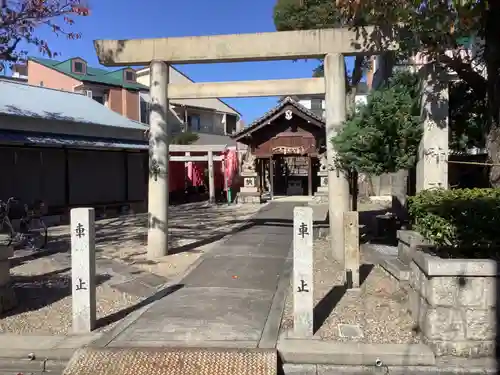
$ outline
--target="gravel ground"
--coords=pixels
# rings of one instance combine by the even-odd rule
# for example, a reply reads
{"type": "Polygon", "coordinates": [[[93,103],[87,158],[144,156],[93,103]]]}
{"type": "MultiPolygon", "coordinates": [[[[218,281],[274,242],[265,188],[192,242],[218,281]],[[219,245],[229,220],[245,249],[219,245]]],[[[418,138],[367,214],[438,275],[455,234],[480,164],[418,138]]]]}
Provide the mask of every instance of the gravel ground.
{"type": "MultiPolygon", "coordinates": [[[[363,284],[360,292],[348,292],[344,294],[341,285],[341,273],[339,264],[333,261],[328,239],[321,239],[314,242],[314,297],[316,308],[315,318],[317,323],[324,322],[315,335],[324,340],[330,340],[346,342],[381,343],[414,343],[419,341],[413,332],[414,322],[405,308],[407,297],[406,293],[397,287],[378,266],[373,267],[363,284]],[[361,335],[356,337],[342,337],[339,328],[341,324],[356,325],[361,329],[361,335]],[[328,298],[322,299],[329,294],[328,298]]],[[[285,331],[293,328],[292,301],[292,291],[291,287],[286,301],[281,330],[285,331]]],[[[363,270],[371,269],[372,265],[364,265],[363,270]]],[[[349,325],[344,332],[353,331],[349,325]]]]}
{"type": "MultiPolygon", "coordinates": [[[[221,237],[230,233],[237,226],[245,223],[262,205],[210,205],[204,202],[198,202],[170,207],[169,218],[170,248],[171,254],[154,261],[146,260],[147,215],[130,215],[96,221],[96,247],[97,257],[112,259],[167,278],[172,278],[182,273],[221,237]]],[[[23,334],[48,334],[61,335],[70,333],[72,321],[71,272],[70,268],[66,268],[48,256],[26,262],[11,269],[11,275],[19,307],[0,316],[0,333],[23,334]]],[[[140,302],[141,298],[119,291],[110,285],[109,276],[98,274],[96,286],[98,330],[109,330],[124,316],[123,312],[140,302]]],[[[69,252],[69,225],[49,228],[50,244],[62,252],[69,252]]]]}
{"type": "MultiPolygon", "coordinates": [[[[105,219],[96,221],[96,251],[98,256],[119,261],[139,268],[145,271],[168,278],[173,278],[183,273],[205,252],[209,249],[215,241],[228,234],[247,220],[260,209],[262,205],[239,204],[227,205],[211,205],[205,202],[196,202],[169,207],[169,255],[152,261],[146,259],[147,245],[147,214],[128,215],[105,219]]],[[[49,246],[58,246],[69,251],[69,225],[49,228],[50,239],[49,246]]]]}
{"type": "MultiPolygon", "coordinates": [[[[19,307],[0,316],[0,333],[21,334],[49,334],[60,335],[70,333],[72,321],[71,277],[69,269],[58,267],[56,263],[48,259],[40,258],[23,264],[11,269],[11,274],[19,307]]],[[[107,282],[107,277],[102,275],[97,278],[98,285],[96,289],[98,330],[108,330],[119,320],[112,315],[141,302],[139,298],[113,289],[107,282]]]]}

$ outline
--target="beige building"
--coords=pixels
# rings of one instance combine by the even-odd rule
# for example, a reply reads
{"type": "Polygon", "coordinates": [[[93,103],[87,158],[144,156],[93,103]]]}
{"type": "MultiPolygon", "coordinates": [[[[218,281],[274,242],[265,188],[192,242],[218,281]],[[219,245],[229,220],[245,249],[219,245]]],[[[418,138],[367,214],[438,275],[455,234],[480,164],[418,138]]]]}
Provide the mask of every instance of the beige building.
{"type": "MultiPolygon", "coordinates": [[[[185,130],[196,132],[220,135],[230,135],[236,132],[240,127],[240,113],[220,99],[215,98],[213,99],[179,99],[170,101],[171,116],[169,119],[171,128],[173,133],[179,132],[185,130]]],[[[174,67],[170,66],[169,78],[171,83],[178,83],[182,84],[194,82],[174,67]]],[[[141,92],[141,122],[147,123],[148,119],[145,114],[149,112],[149,94],[145,92],[141,92]]],[[[137,81],[138,83],[149,87],[150,81],[149,67],[136,71],[137,81]]]]}
{"type": "MultiPolygon", "coordinates": [[[[31,85],[60,90],[80,93],[91,98],[112,110],[132,120],[147,124],[149,123],[149,68],[136,70],[129,67],[111,71],[100,68],[89,66],[85,60],[79,57],[74,57],[63,61],[41,58],[30,57],[26,64],[16,64],[13,68],[13,78],[31,85]]],[[[220,99],[206,99],[172,100],[170,115],[168,119],[170,132],[175,133],[187,130],[203,134],[218,135],[222,136],[233,134],[239,129],[240,113],[220,99]]],[[[189,83],[194,82],[177,69],[170,67],[170,79],[172,83],[189,83]]],[[[229,137],[211,140],[219,143],[229,141],[229,137]]]]}

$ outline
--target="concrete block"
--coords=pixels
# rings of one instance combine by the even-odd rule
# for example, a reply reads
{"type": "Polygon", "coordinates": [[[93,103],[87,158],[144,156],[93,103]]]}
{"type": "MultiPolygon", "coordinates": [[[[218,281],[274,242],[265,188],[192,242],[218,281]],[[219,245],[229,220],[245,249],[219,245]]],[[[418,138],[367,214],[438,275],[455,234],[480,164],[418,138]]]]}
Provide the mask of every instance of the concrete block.
{"type": "Polygon", "coordinates": [[[466,338],[470,340],[494,340],[496,336],[496,313],[495,309],[464,309],[463,312],[466,329],[466,338]]]}
{"type": "Polygon", "coordinates": [[[400,261],[404,264],[408,265],[410,263],[417,248],[417,246],[424,245],[429,245],[430,243],[422,236],[418,232],[409,230],[397,230],[398,246],[398,257],[400,261]]]}
{"type": "Polygon", "coordinates": [[[409,309],[413,318],[419,326],[422,338],[429,344],[437,356],[448,355],[478,356],[493,354],[492,343],[496,334],[496,267],[490,260],[444,259],[421,252],[417,250],[413,255],[413,260],[410,265],[409,309]]]}
{"type": "Polygon", "coordinates": [[[382,268],[397,280],[405,282],[409,280],[410,272],[410,268],[406,265],[396,258],[397,259],[384,259],[382,263],[380,264],[382,268]]]}
{"type": "Polygon", "coordinates": [[[412,256],[413,261],[430,277],[441,276],[450,276],[463,277],[467,276],[476,277],[480,276],[487,277],[497,277],[497,266],[495,261],[484,259],[443,259],[417,250],[412,256]]]}
{"type": "Polygon", "coordinates": [[[279,341],[277,348],[282,358],[285,363],[304,364],[333,365],[365,365],[374,366],[377,360],[380,360],[388,366],[415,365],[435,365],[435,357],[431,349],[425,345],[421,344],[374,344],[352,343],[341,343],[328,341],[314,340],[305,340],[283,339],[279,341]]]}
{"type": "Polygon", "coordinates": [[[316,375],[317,373],[316,365],[312,364],[291,364],[285,363],[287,364],[283,364],[283,374],[286,375],[316,375]]]}

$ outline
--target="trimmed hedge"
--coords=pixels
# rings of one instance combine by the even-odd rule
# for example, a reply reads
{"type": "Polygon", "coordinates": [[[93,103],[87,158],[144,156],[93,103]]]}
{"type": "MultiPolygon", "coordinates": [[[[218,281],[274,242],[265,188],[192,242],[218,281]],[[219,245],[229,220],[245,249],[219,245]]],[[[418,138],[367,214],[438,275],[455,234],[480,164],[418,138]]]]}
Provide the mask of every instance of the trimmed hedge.
{"type": "Polygon", "coordinates": [[[413,228],[426,238],[434,243],[438,247],[460,250],[460,254],[466,253],[474,257],[485,257],[484,250],[489,249],[488,257],[493,256],[491,250],[500,248],[500,189],[456,189],[452,190],[436,189],[422,191],[415,196],[409,198],[408,203],[409,212],[413,222],[413,228]],[[482,254],[478,254],[479,248],[482,254]]]}

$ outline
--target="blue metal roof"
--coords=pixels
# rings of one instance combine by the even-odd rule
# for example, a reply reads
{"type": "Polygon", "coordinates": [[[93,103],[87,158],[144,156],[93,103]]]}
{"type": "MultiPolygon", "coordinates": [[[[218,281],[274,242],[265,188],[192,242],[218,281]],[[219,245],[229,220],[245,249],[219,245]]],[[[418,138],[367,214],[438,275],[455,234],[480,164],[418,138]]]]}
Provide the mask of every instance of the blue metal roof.
{"type": "Polygon", "coordinates": [[[23,83],[0,80],[0,114],[4,114],[20,116],[40,118],[52,120],[94,124],[122,128],[146,130],[148,126],[139,122],[133,121],[109,109],[105,106],[88,97],[80,94],[34,86],[23,83]]]}
{"type": "Polygon", "coordinates": [[[69,135],[49,134],[21,132],[0,131],[0,142],[11,143],[17,144],[18,143],[42,146],[49,146],[87,148],[85,147],[98,148],[126,149],[143,150],[148,150],[148,145],[147,141],[141,142],[100,138],[71,136],[69,135]]]}

